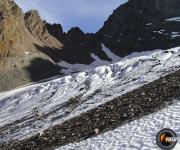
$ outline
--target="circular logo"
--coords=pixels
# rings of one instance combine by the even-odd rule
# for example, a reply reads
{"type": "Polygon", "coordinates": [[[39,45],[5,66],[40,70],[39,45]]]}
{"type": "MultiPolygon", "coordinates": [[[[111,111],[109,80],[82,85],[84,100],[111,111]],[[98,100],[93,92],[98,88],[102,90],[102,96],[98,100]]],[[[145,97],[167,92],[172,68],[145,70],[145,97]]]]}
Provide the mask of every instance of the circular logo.
{"type": "Polygon", "coordinates": [[[174,148],[177,142],[177,136],[175,132],[173,130],[169,129],[162,129],[164,130],[159,131],[156,137],[156,141],[159,147],[163,149],[170,149],[174,148]]]}

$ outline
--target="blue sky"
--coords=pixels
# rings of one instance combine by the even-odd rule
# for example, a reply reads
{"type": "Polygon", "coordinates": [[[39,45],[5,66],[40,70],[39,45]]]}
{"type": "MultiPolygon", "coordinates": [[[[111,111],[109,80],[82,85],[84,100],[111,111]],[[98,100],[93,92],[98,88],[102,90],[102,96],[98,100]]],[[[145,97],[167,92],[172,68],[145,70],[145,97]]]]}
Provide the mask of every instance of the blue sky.
{"type": "Polygon", "coordinates": [[[102,26],[104,22],[113,11],[115,9],[123,3],[124,3],[128,0],[15,0],[23,10],[25,12],[29,10],[34,9],[38,10],[42,18],[51,23],[60,23],[63,27],[64,31],[66,31],[72,27],[78,26],[79,27],[85,32],[95,32],[102,26]]]}

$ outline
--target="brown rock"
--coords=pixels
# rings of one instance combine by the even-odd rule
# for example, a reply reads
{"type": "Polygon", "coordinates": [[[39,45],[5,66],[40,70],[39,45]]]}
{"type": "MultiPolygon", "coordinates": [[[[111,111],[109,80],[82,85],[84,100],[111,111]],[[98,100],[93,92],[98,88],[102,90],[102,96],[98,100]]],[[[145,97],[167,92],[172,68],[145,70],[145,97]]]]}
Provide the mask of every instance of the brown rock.
{"type": "Polygon", "coordinates": [[[24,15],[21,9],[17,6],[15,2],[11,0],[4,0],[0,2],[0,91],[10,90],[11,89],[25,84],[31,82],[36,81],[53,76],[59,74],[59,69],[56,65],[54,61],[44,50],[51,49],[56,49],[60,51],[63,45],[55,38],[50,35],[47,30],[45,24],[41,19],[37,11],[30,11],[24,15]],[[42,46],[43,50],[40,49],[42,46]],[[25,20],[23,19],[25,15],[25,20]]]}
{"type": "Polygon", "coordinates": [[[25,27],[23,23],[23,15],[22,11],[13,1],[7,0],[2,0],[4,1],[0,1],[0,57],[6,57],[14,53],[13,52],[12,50],[11,50],[16,43],[23,41],[24,37],[25,29],[25,27]]]}

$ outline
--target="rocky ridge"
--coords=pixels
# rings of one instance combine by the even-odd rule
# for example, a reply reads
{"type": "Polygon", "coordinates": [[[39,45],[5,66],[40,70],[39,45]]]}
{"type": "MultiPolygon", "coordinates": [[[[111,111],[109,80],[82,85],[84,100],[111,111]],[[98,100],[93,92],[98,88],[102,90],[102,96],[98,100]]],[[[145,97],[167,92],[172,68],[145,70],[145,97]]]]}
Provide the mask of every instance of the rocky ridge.
{"type": "Polygon", "coordinates": [[[95,34],[85,33],[77,27],[70,29],[67,33],[63,33],[62,26],[60,25],[48,25],[48,31],[65,45],[65,52],[60,58],[70,63],[78,63],[89,64],[93,62],[93,58],[91,57],[89,53],[94,53],[99,57],[104,60],[111,61],[102,51],[102,42],[107,47],[114,53],[119,56],[125,56],[133,52],[148,51],[156,49],[168,49],[174,47],[179,46],[180,38],[180,22],[176,21],[167,21],[168,18],[180,16],[180,7],[178,0],[167,1],[169,0],[149,0],[148,2],[144,0],[129,0],[128,2],[120,6],[114,10],[112,15],[106,20],[102,28],[95,34]],[[59,32],[57,32],[57,26],[59,26],[59,32]],[[87,59],[82,60],[82,56],[86,58],[87,59]],[[68,58],[72,58],[71,60],[68,58]]]}

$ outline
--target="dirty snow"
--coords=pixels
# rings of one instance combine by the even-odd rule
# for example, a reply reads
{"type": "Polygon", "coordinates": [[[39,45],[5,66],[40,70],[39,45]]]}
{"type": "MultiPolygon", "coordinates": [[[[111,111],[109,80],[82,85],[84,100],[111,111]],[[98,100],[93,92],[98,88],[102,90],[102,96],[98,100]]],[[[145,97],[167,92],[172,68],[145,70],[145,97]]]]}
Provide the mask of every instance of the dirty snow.
{"type": "Polygon", "coordinates": [[[172,33],[171,36],[173,38],[180,37],[180,32],[170,32],[172,33]]]}
{"type": "MultiPolygon", "coordinates": [[[[175,101],[173,105],[167,107],[157,112],[141,118],[131,122],[123,125],[119,127],[114,130],[110,131],[104,133],[89,139],[82,141],[78,143],[69,144],[55,149],[56,150],[71,150],[69,149],[78,150],[161,150],[156,143],[156,134],[161,130],[164,128],[169,128],[175,131],[178,137],[180,137],[180,101],[175,101]]],[[[174,150],[179,150],[180,148],[180,141],[178,141],[176,146],[175,146],[174,150]]]]}
{"type": "Polygon", "coordinates": [[[145,25],[150,26],[152,25],[152,23],[148,23],[145,25]]]}
{"type": "Polygon", "coordinates": [[[116,55],[111,51],[103,44],[102,45],[102,49],[106,54],[109,58],[111,58],[113,63],[118,61],[122,59],[121,57],[120,59],[120,57],[116,55]]]}
{"type": "Polygon", "coordinates": [[[174,21],[179,22],[180,21],[180,17],[175,17],[166,19],[164,20],[168,21],[174,21]]]}

